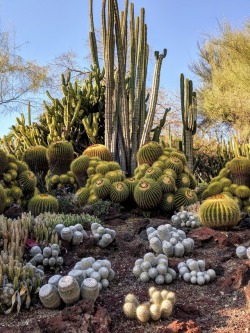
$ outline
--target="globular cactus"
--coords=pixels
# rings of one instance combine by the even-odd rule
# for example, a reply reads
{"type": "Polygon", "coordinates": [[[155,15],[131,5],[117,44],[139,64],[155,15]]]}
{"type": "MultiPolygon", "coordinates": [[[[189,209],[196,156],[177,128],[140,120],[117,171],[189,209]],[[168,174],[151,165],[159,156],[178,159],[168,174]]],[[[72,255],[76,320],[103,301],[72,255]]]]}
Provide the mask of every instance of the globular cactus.
{"type": "Polygon", "coordinates": [[[36,216],[42,213],[49,212],[53,212],[57,213],[59,208],[59,205],[57,200],[54,196],[47,194],[38,194],[31,198],[28,203],[28,211],[30,211],[33,216],[36,216]]]}
{"type": "Polygon", "coordinates": [[[0,150],[0,175],[1,175],[8,170],[9,166],[9,160],[6,153],[1,149],[0,150]]]}
{"type": "Polygon", "coordinates": [[[206,284],[215,279],[216,277],[216,272],[212,269],[205,270],[205,261],[203,260],[199,260],[189,259],[185,261],[187,262],[180,262],[177,267],[179,272],[180,277],[186,282],[189,283],[193,284],[197,284],[201,286],[206,284]]]}
{"type": "Polygon", "coordinates": [[[58,287],[59,295],[66,305],[71,305],[77,302],[80,298],[81,291],[78,283],[76,279],[72,276],[70,276],[66,275],[60,279],[58,283],[58,287]]]}
{"type": "Polygon", "coordinates": [[[134,177],[138,179],[142,178],[144,176],[147,169],[151,167],[150,166],[148,163],[144,163],[139,165],[138,165],[134,172],[134,177]]]}
{"type": "Polygon", "coordinates": [[[243,259],[250,259],[250,246],[246,247],[246,246],[241,245],[237,247],[236,250],[236,254],[238,258],[243,259]]]}
{"type": "Polygon", "coordinates": [[[160,184],[156,181],[152,179],[148,179],[142,178],[136,186],[134,192],[134,197],[135,201],[139,208],[147,210],[157,207],[161,200],[162,196],[162,190],[160,184]]]}
{"type": "Polygon", "coordinates": [[[176,183],[177,188],[184,187],[188,187],[189,189],[190,185],[190,179],[188,175],[184,173],[181,173],[177,176],[176,183]]]}
{"type": "Polygon", "coordinates": [[[166,193],[175,192],[177,188],[176,187],[175,180],[172,176],[165,174],[164,174],[157,179],[162,189],[163,193],[166,193]]]}
{"type": "Polygon", "coordinates": [[[99,295],[99,289],[98,282],[93,278],[88,278],[84,279],[81,285],[81,298],[84,299],[88,299],[94,301],[96,300],[99,295]]]}
{"type": "Polygon", "coordinates": [[[27,149],[24,153],[22,158],[28,165],[31,171],[35,173],[40,172],[46,173],[47,172],[49,168],[48,161],[46,156],[47,152],[47,148],[43,146],[39,145],[35,146],[32,146],[27,149]]]}
{"type": "Polygon", "coordinates": [[[205,199],[212,196],[219,194],[223,191],[223,185],[219,182],[221,181],[215,181],[211,183],[210,183],[206,190],[202,193],[202,199],[205,199]]]}
{"type": "Polygon", "coordinates": [[[93,185],[93,190],[97,197],[103,200],[108,199],[110,194],[111,188],[111,184],[109,180],[110,179],[104,178],[99,178],[93,185]]]}
{"type": "Polygon", "coordinates": [[[175,198],[173,193],[164,193],[159,204],[160,209],[165,212],[170,212],[174,210],[175,204],[175,198]]]}
{"type": "Polygon", "coordinates": [[[169,158],[165,163],[166,167],[167,168],[172,169],[178,174],[182,172],[183,170],[183,165],[182,161],[178,158],[174,156],[170,157],[169,158]]]}
{"type": "Polygon", "coordinates": [[[201,224],[204,226],[214,228],[224,228],[236,226],[238,224],[240,217],[240,211],[239,207],[235,201],[231,198],[227,197],[223,195],[217,195],[207,199],[201,204],[199,213],[200,217],[201,224]]]}
{"type": "Polygon", "coordinates": [[[200,221],[198,215],[191,212],[185,211],[181,211],[177,213],[173,215],[172,215],[171,219],[173,226],[177,227],[181,227],[196,228],[200,226],[200,221]]]}
{"type": "Polygon", "coordinates": [[[56,287],[53,285],[49,283],[42,286],[39,291],[39,298],[43,305],[45,307],[49,309],[55,309],[59,308],[62,303],[62,301],[58,291],[56,287]]]}
{"type": "Polygon", "coordinates": [[[148,178],[156,180],[162,175],[162,169],[156,166],[148,168],[145,173],[144,177],[147,179],[148,178]]]}
{"type": "Polygon", "coordinates": [[[109,167],[109,163],[106,161],[102,161],[99,163],[98,164],[95,169],[96,173],[100,173],[104,176],[107,172],[111,171],[109,167]]]}
{"type": "Polygon", "coordinates": [[[52,174],[60,175],[63,174],[67,173],[70,169],[70,165],[74,158],[74,151],[73,146],[70,142],[66,141],[56,141],[51,143],[48,147],[46,154],[49,166],[49,168],[52,174]]]}
{"type": "Polygon", "coordinates": [[[78,206],[82,207],[83,206],[86,204],[87,204],[88,200],[90,196],[90,191],[87,187],[83,187],[79,189],[78,189],[74,195],[74,197],[78,206]]]}
{"type": "Polygon", "coordinates": [[[236,196],[241,199],[245,199],[250,197],[250,190],[248,186],[244,185],[241,185],[237,186],[237,187],[235,191],[236,196]]]}
{"type": "Polygon", "coordinates": [[[135,188],[139,181],[139,180],[134,177],[129,177],[131,178],[125,178],[124,182],[127,186],[129,190],[129,199],[134,199],[134,192],[135,188]]]}
{"type": "Polygon", "coordinates": [[[101,160],[106,161],[112,161],[112,159],[111,155],[109,151],[104,145],[100,144],[94,144],[88,147],[84,150],[83,155],[86,155],[90,157],[99,157],[101,160]]]}
{"type": "Polygon", "coordinates": [[[231,173],[227,176],[232,180],[232,182],[239,185],[243,185],[250,186],[250,160],[247,158],[242,156],[238,156],[233,159],[229,162],[227,163],[227,167],[231,173]]]}
{"type": "Polygon", "coordinates": [[[122,170],[113,170],[115,171],[110,171],[105,174],[105,178],[107,178],[111,183],[118,182],[122,182],[125,178],[124,174],[122,170]]]}
{"type": "Polygon", "coordinates": [[[163,149],[161,145],[157,142],[156,141],[153,141],[149,142],[140,147],[137,153],[137,161],[139,165],[145,163],[151,165],[156,161],[157,161],[159,157],[163,154],[163,149]]]}
{"type": "Polygon", "coordinates": [[[163,172],[164,176],[165,174],[171,176],[176,182],[177,176],[176,170],[175,172],[173,169],[167,168],[163,170],[163,172]]]}
{"type": "Polygon", "coordinates": [[[4,211],[6,203],[6,197],[7,199],[6,193],[2,185],[0,183],[0,213],[1,215],[4,211]]]}
{"type": "Polygon", "coordinates": [[[184,167],[185,165],[186,167],[187,159],[184,153],[177,151],[172,151],[171,153],[170,151],[169,157],[175,157],[182,161],[184,167]]]}
{"type": "Polygon", "coordinates": [[[31,171],[25,171],[19,174],[18,179],[19,185],[24,192],[28,192],[33,193],[35,188],[37,184],[37,179],[35,174],[31,171]]]}
{"type": "Polygon", "coordinates": [[[119,181],[111,184],[110,189],[110,198],[112,202],[119,203],[125,202],[128,199],[129,195],[129,190],[127,186],[124,182],[119,181]]]}
{"type": "Polygon", "coordinates": [[[195,192],[195,191],[185,187],[182,187],[177,190],[174,196],[175,196],[175,207],[176,209],[180,209],[182,206],[185,207],[189,206],[197,202],[197,196],[195,192]]]}
{"type": "Polygon", "coordinates": [[[70,165],[70,169],[75,177],[77,182],[80,187],[84,186],[86,184],[87,174],[87,170],[89,165],[90,157],[86,155],[81,155],[72,161],[70,165]]]}
{"type": "Polygon", "coordinates": [[[107,247],[110,243],[112,243],[116,235],[116,234],[115,230],[103,227],[101,224],[97,223],[92,223],[91,228],[91,230],[96,241],[97,241],[97,245],[103,248],[107,247]]]}

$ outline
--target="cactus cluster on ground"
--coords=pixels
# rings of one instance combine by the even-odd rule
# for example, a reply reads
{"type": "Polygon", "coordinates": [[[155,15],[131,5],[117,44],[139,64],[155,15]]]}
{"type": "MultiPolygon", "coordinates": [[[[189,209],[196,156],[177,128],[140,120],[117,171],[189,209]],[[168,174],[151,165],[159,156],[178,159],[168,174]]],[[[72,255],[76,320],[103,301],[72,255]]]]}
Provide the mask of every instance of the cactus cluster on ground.
{"type": "Polygon", "coordinates": [[[144,257],[136,260],[133,269],[133,274],[139,281],[144,283],[148,282],[152,280],[158,285],[169,284],[175,279],[177,275],[174,269],[168,266],[168,257],[163,254],[153,255],[155,254],[151,252],[149,252],[144,255],[144,257]]]}
{"type": "Polygon", "coordinates": [[[56,271],[60,270],[61,266],[63,265],[64,261],[62,256],[60,256],[60,246],[56,243],[52,244],[50,244],[42,248],[38,245],[33,246],[30,250],[30,256],[32,257],[29,262],[30,263],[35,266],[42,270],[47,269],[56,271]]]}
{"type": "Polygon", "coordinates": [[[216,278],[216,274],[214,270],[212,269],[205,270],[205,260],[200,260],[188,259],[184,262],[180,262],[177,267],[179,272],[180,277],[186,282],[193,284],[204,285],[208,283],[216,278]]]}
{"type": "Polygon", "coordinates": [[[91,228],[92,233],[96,241],[98,246],[104,248],[111,244],[115,238],[116,234],[115,230],[108,228],[102,226],[101,224],[97,223],[92,223],[91,228]]]}
{"type": "Polygon", "coordinates": [[[243,259],[250,259],[250,246],[246,246],[240,245],[241,246],[237,246],[236,250],[236,254],[238,258],[243,259]]]}
{"type": "Polygon", "coordinates": [[[200,223],[199,216],[193,212],[189,212],[184,210],[181,211],[176,213],[177,214],[172,215],[171,220],[173,226],[177,228],[183,227],[192,228],[196,228],[200,226],[200,223]]]}
{"type": "Polygon", "coordinates": [[[156,321],[162,319],[166,319],[170,317],[174,306],[176,302],[176,294],[172,291],[168,291],[167,289],[159,290],[155,287],[149,287],[149,301],[144,303],[140,303],[136,296],[134,294],[130,293],[125,296],[123,307],[123,311],[126,317],[130,319],[137,319],[143,323],[147,322],[151,320],[156,321]]]}
{"type": "Polygon", "coordinates": [[[186,233],[182,230],[176,228],[169,224],[162,224],[156,229],[152,227],[147,228],[146,232],[148,237],[150,247],[157,255],[162,253],[169,257],[181,257],[187,254],[192,253],[194,245],[194,242],[192,238],[186,237],[186,233]]]}

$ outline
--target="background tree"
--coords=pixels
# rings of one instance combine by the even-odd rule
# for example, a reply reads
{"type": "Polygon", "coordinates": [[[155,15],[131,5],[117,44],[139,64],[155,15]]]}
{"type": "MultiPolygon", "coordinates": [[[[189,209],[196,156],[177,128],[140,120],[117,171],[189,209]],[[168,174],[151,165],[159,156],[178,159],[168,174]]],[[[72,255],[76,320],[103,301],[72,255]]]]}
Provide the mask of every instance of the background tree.
{"type": "Polygon", "coordinates": [[[250,130],[250,97],[249,93],[250,83],[250,21],[247,21],[242,29],[233,29],[227,22],[221,26],[221,33],[219,37],[214,37],[208,36],[204,43],[199,46],[199,60],[190,66],[192,71],[201,79],[201,85],[198,91],[199,111],[203,118],[203,122],[210,123],[216,126],[218,123],[222,123],[232,129],[237,136],[243,140],[248,137],[250,130]]]}
{"type": "Polygon", "coordinates": [[[16,45],[15,42],[14,34],[8,31],[2,31],[0,26],[0,113],[14,111],[18,111],[23,104],[27,104],[31,93],[38,93],[41,88],[47,87],[50,81],[48,74],[48,67],[44,66],[40,66],[34,61],[27,61],[22,58],[20,54],[21,51],[21,47],[16,45]]]}

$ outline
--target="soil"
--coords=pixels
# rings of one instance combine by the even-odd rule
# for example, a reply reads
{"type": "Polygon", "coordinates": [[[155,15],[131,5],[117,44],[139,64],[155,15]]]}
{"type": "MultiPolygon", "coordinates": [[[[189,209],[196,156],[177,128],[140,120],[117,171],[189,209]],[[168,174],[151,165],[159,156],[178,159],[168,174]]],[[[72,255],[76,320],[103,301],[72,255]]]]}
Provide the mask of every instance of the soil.
{"type": "Polygon", "coordinates": [[[78,246],[65,245],[65,265],[63,269],[64,276],[82,257],[92,256],[98,259],[108,258],[111,262],[116,275],[108,288],[102,291],[94,304],[82,300],[70,307],[66,307],[56,310],[45,309],[37,298],[29,310],[23,308],[19,314],[14,312],[8,315],[0,315],[0,333],[20,333],[24,332],[41,333],[123,333],[127,332],[146,333],[172,333],[177,332],[200,333],[241,333],[250,332],[250,260],[236,258],[235,251],[237,245],[250,246],[250,229],[237,229],[229,231],[216,231],[208,228],[186,229],[188,236],[194,238],[195,244],[192,256],[180,258],[169,258],[169,266],[176,269],[178,262],[191,258],[196,259],[205,259],[207,268],[213,268],[216,272],[217,276],[215,280],[203,286],[189,284],[178,278],[169,285],[157,286],[160,290],[165,288],[176,293],[177,299],[174,309],[170,318],[154,322],[142,323],[137,320],[128,319],[124,316],[122,308],[125,294],[133,292],[141,302],[148,300],[148,288],[155,283],[144,283],[138,282],[132,273],[135,260],[142,257],[145,253],[150,251],[149,244],[145,236],[145,231],[148,226],[156,226],[171,222],[165,217],[144,218],[131,212],[106,216],[103,223],[107,227],[114,229],[117,233],[115,240],[105,249],[98,248],[91,239],[78,246]]]}

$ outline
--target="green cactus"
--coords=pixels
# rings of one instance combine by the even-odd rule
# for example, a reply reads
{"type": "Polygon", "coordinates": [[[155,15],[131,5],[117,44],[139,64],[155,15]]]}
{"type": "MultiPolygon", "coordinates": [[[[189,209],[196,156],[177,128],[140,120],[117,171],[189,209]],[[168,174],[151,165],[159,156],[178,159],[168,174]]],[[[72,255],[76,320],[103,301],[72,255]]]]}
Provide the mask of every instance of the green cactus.
{"type": "Polygon", "coordinates": [[[196,92],[193,91],[193,84],[191,80],[185,79],[183,73],[180,76],[180,85],[181,107],[183,127],[183,136],[184,152],[187,157],[187,164],[192,173],[193,171],[193,136],[195,135],[197,126],[197,105],[196,92]]]}
{"type": "Polygon", "coordinates": [[[207,199],[201,204],[199,212],[201,224],[204,226],[212,228],[226,228],[236,226],[240,218],[240,210],[238,204],[232,199],[223,195],[216,195],[207,199]]]}
{"type": "Polygon", "coordinates": [[[244,185],[240,185],[236,187],[235,194],[238,198],[243,199],[249,198],[250,196],[250,190],[248,186],[244,185]]]}
{"type": "Polygon", "coordinates": [[[24,192],[28,192],[33,193],[35,188],[37,184],[37,178],[35,174],[31,171],[23,171],[18,177],[19,186],[21,187],[24,192]]]}
{"type": "Polygon", "coordinates": [[[155,167],[151,167],[147,169],[144,176],[147,179],[148,178],[157,180],[162,174],[162,169],[156,166],[155,167]]]}
{"type": "Polygon", "coordinates": [[[105,199],[109,198],[111,187],[111,182],[106,178],[99,178],[93,185],[93,190],[95,194],[96,194],[98,198],[105,200],[105,199]]]}
{"type": "Polygon", "coordinates": [[[178,174],[182,172],[183,170],[183,165],[182,161],[178,158],[174,156],[170,157],[169,158],[165,163],[166,167],[167,168],[172,169],[178,174]]]}
{"type": "Polygon", "coordinates": [[[47,194],[38,194],[31,198],[28,203],[28,211],[30,211],[33,216],[36,216],[42,213],[49,212],[58,212],[59,208],[59,205],[57,200],[54,196],[47,194]]]}
{"type": "Polygon", "coordinates": [[[160,177],[159,177],[157,181],[158,181],[162,189],[163,193],[168,193],[177,191],[176,190],[176,186],[175,181],[173,177],[167,174],[165,174],[160,177]]]}
{"type": "Polygon", "coordinates": [[[129,190],[127,186],[124,182],[118,181],[112,183],[110,189],[110,198],[112,202],[119,203],[125,202],[128,199],[129,195],[129,190]]]}
{"type": "Polygon", "coordinates": [[[125,178],[124,174],[122,170],[116,170],[114,171],[110,171],[105,174],[105,178],[110,179],[108,180],[112,183],[116,182],[123,181],[125,178]]]}
{"type": "Polygon", "coordinates": [[[6,197],[7,199],[6,193],[2,185],[0,183],[0,213],[1,215],[4,211],[4,210],[6,203],[6,197]]]}
{"type": "Polygon", "coordinates": [[[76,192],[74,196],[76,199],[77,205],[81,207],[81,206],[85,206],[83,205],[87,204],[90,194],[90,192],[88,188],[87,187],[83,187],[76,191],[76,192]]]}
{"type": "Polygon", "coordinates": [[[158,160],[158,159],[163,153],[163,149],[161,145],[157,142],[153,141],[150,141],[139,148],[136,158],[139,165],[146,163],[150,165],[151,165],[158,160]]]}
{"type": "Polygon", "coordinates": [[[135,188],[139,181],[139,180],[134,177],[129,177],[131,178],[126,178],[125,177],[124,182],[127,186],[129,190],[129,198],[132,199],[134,198],[134,192],[135,188]]]}
{"type": "Polygon", "coordinates": [[[175,207],[176,209],[180,209],[182,206],[186,207],[197,202],[197,197],[196,193],[192,190],[188,188],[184,187],[180,188],[179,188],[174,195],[175,199],[175,207]]]}
{"type": "Polygon", "coordinates": [[[47,150],[46,154],[49,166],[49,168],[52,174],[55,174],[60,175],[66,173],[70,170],[70,165],[73,160],[74,156],[74,152],[73,147],[71,143],[67,141],[55,141],[50,144],[47,150]]]}
{"type": "Polygon", "coordinates": [[[239,185],[243,185],[250,186],[250,160],[245,157],[240,156],[233,158],[227,165],[227,167],[230,171],[229,177],[232,181],[234,183],[239,185]]]}
{"type": "Polygon", "coordinates": [[[142,178],[136,186],[134,192],[134,197],[135,201],[139,208],[146,210],[150,210],[151,209],[156,208],[160,201],[162,196],[162,190],[160,184],[156,181],[152,179],[148,179],[142,178]]]}
{"type": "Polygon", "coordinates": [[[6,170],[7,172],[7,170],[9,166],[8,163],[9,165],[9,161],[6,153],[1,149],[0,150],[0,175],[4,173],[6,170]]]}
{"type": "Polygon", "coordinates": [[[178,175],[176,180],[176,184],[177,188],[184,187],[190,187],[190,180],[189,175],[185,174],[186,173],[182,173],[178,175]]]}
{"type": "Polygon", "coordinates": [[[84,150],[83,155],[86,155],[90,157],[99,157],[101,160],[106,161],[111,161],[112,159],[111,155],[109,151],[104,145],[100,144],[94,144],[88,147],[84,150]]]}
{"type": "Polygon", "coordinates": [[[38,146],[34,146],[30,147],[24,152],[22,157],[23,161],[27,163],[31,171],[35,173],[40,172],[46,173],[47,172],[49,168],[47,159],[46,154],[47,152],[47,148],[43,146],[39,145],[38,146]]]}
{"type": "Polygon", "coordinates": [[[173,210],[175,206],[175,198],[173,193],[164,193],[161,200],[159,204],[161,210],[165,211],[163,212],[168,212],[173,211],[173,210]]]}
{"type": "Polygon", "coordinates": [[[81,155],[72,161],[70,165],[70,169],[75,177],[77,182],[80,187],[84,186],[86,184],[87,174],[87,169],[89,165],[90,157],[86,155],[81,155]]]}

